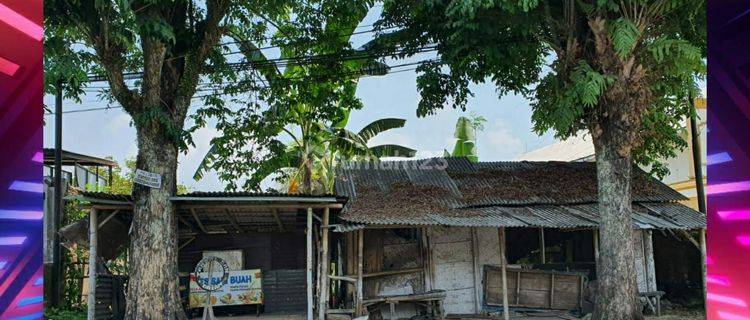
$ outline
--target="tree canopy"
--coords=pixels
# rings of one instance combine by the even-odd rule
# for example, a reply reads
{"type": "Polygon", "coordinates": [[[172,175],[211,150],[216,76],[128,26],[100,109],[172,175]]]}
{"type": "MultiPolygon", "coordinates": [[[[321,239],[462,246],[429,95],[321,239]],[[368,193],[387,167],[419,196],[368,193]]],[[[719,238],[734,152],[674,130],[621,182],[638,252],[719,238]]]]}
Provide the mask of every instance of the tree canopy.
{"type": "MultiPolygon", "coordinates": [[[[603,113],[600,102],[612,103],[605,94],[618,78],[616,64],[627,62],[631,69],[642,72],[643,111],[643,120],[635,123],[628,140],[633,142],[635,160],[640,164],[652,167],[656,173],[663,174],[667,169],[657,161],[674,155],[674,149],[685,146],[680,134],[680,120],[692,112],[687,102],[689,92],[695,92],[697,78],[705,74],[706,39],[705,2],[697,0],[619,1],[608,0],[586,1],[497,1],[385,1],[383,18],[377,23],[381,27],[402,26],[398,31],[386,33],[370,45],[387,51],[396,46],[403,46],[412,50],[432,43],[437,47],[440,60],[420,65],[417,86],[422,98],[417,109],[418,116],[426,116],[447,105],[463,109],[472,93],[468,84],[488,81],[495,84],[498,96],[510,92],[521,94],[532,100],[534,129],[540,134],[552,129],[558,138],[564,139],[589,129],[603,113]],[[611,61],[602,61],[597,50],[597,41],[612,42],[611,61]]],[[[407,56],[411,53],[407,50],[402,55],[407,56]]]]}

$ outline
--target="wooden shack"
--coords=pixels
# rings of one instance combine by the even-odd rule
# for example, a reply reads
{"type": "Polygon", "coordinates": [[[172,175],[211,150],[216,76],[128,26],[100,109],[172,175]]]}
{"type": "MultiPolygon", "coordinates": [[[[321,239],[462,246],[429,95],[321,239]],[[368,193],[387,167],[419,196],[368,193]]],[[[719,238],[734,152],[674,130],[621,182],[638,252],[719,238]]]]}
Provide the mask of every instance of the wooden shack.
{"type": "MultiPolygon", "coordinates": [[[[386,317],[403,317],[414,313],[413,304],[387,302],[390,296],[418,295],[441,291],[443,314],[477,314],[502,310],[504,306],[566,310],[581,309],[586,302],[589,282],[595,281],[598,252],[607,248],[598,248],[598,213],[595,163],[539,162],[471,162],[462,158],[437,158],[424,160],[370,163],[352,163],[341,168],[337,175],[336,192],[350,198],[339,217],[341,223],[335,230],[345,234],[347,271],[352,284],[346,285],[345,298],[338,309],[352,308],[356,315],[367,313],[368,301],[384,301],[378,310],[386,317]]],[[[633,231],[638,287],[641,293],[657,291],[652,240],[653,230],[700,230],[705,228],[705,216],[679,203],[683,196],[638,169],[633,170],[633,231]]]]}

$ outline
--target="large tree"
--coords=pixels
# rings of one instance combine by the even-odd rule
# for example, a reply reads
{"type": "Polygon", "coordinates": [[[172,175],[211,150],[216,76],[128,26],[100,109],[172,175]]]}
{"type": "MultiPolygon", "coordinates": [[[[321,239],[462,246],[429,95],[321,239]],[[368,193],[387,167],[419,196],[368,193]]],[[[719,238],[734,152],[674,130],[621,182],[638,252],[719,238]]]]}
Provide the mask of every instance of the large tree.
{"type": "Polygon", "coordinates": [[[422,65],[417,82],[422,97],[416,113],[421,116],[430,114],[446,105],[463,108],[471,94],[468,85],[473,82],[489,81],[495,84],[500,95],[513,91],[525,95],[532,100],[533,120],[537,133],[553,130],[558,138],[563,139],[587,131],[591,133],[596,151],[600,224],[600,257],[597,265],[598,293],[593,319],[641,319],[642,313],[638,302],[631,221],[631,168],[633,163],[652,167],[657,174],[666,170],[657,160],[674,155],[674,150],[685,145],[679,134],[681,120],[692,112],[687,100],[689,93],[695,91],[696,78],[705,73],[705,0],[562,0],[554,1],[518,0],[472,1],[468,0],[408,1],[386,0],[380,26],[402,28],[378,38],[371,46],[385,50],[398,46],[413,50],[429,44],[437,45],[440,60],[422,65]]]}
{"type": "MultiPolygon", "coordinates": [[[[244,71],[253,71],[246,65],[230,65],[225,54],[233,47],[219,43],[229,32],[242,34],[249,39],[260,40],[267,29],[266,17],[287,16],[283,1],[181,0],[45,0],[45,53],[46,89],[52,93],[55,85],[62,84],[68,97],[77,98],[83,94],[90,74],[97,75],[109,85],[104,94],[124,109],[131,117],[137,133],[137,169],[159,174],[162,182],[158,189],[134,184],[132,195],[135,202],[131,235],[130,275],[127,296],[126,319],[166,319],[185,318],[178,296],[177,269],[177,228],[175,212],[170,199],[177,192],[176,173],[178,152],[185,149],[191,142],[189,131],[184,129],[189,107],[200,85],[220,85],[224,82],[240,78],[244,71]]],[[[206,102],[219,105],[218,98],[206,102]]]]}

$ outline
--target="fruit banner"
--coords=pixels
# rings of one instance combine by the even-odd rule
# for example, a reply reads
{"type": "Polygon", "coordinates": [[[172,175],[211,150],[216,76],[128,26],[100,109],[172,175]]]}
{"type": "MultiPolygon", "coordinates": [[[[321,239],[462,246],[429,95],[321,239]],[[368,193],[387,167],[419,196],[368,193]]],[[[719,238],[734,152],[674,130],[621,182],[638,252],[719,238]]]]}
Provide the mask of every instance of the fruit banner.
{"type": "MultiPolygon", "coordinates": [[[[263,304],[262,283],[262,274],[260,269],[253,269],[251,270],[245,270],[229,271],[229,275],[225,284],[217,291],[212,291],[210,297],[211,305],[216,306],[259,304],[263,304]]],[[[202,273],[197,275],[190,272],[190,289],[189,300],[191,308],[204,307],[207,297],[206,292],[198,285],[198,281],[217,283],[221,280],[221,273],[216,273],[212,274],[212,278],[208,280],[208,273],[202,273]]]]}

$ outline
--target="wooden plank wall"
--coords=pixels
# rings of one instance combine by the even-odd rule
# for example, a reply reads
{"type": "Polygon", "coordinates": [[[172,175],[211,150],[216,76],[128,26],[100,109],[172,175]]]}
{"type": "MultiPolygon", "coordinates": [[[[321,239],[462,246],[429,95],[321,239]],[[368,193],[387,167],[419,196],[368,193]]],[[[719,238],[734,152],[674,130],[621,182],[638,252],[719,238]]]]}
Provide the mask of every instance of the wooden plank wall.
{"type": "Polygon", "coordinates": [[[474,268],[472,246],[472,237],[470,228],[452,227],[434,227],[428,229],[435,273],[435,288],[445,290],[447,295],[444,306],[446,313],[475,313],[474,268]]]}
{"type": "MultiPolygon", "coordinates": [[[[507,282],[509,306],[518,306],[523,307],[567,310],[578,309],[581,304],[583,284],[582,276],[562,273],[510,268],[507,272],[507,282]]],[[[501,270],[493,266],[486,266],[486,295],[487,303],[491,305],[502,305],[501,270]]]]}

